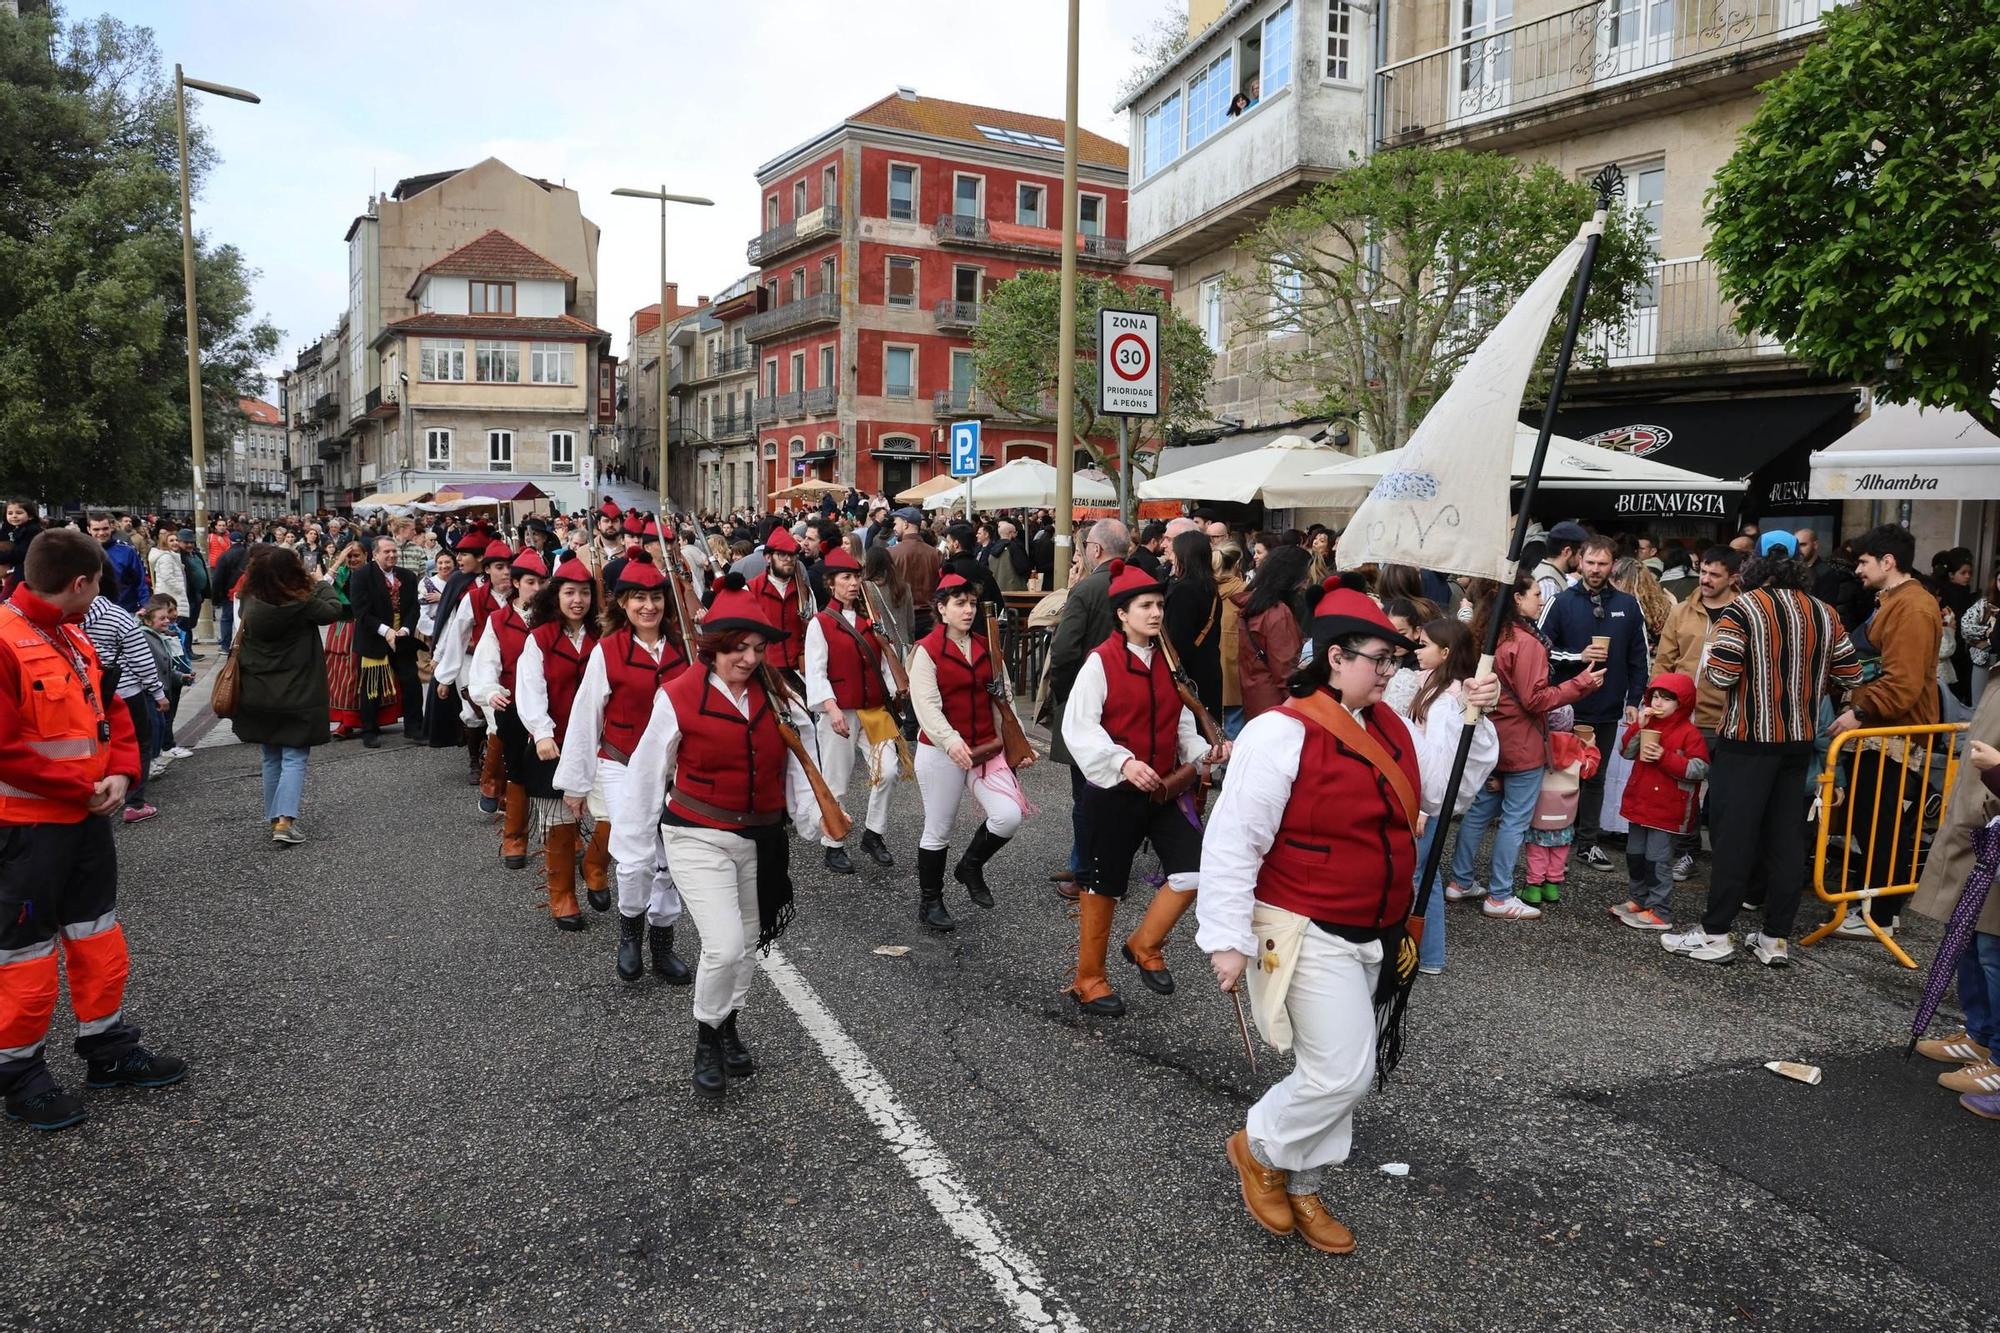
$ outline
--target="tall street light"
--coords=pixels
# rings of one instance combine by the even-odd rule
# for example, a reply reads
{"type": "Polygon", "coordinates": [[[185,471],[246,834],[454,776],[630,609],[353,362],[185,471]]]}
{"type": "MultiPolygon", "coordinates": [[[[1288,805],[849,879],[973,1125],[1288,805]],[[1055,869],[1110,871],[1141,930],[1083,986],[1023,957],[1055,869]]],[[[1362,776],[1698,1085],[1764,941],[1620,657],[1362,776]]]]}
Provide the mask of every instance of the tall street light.
{"type": "Polygon", "coordinates": [[[617,188],[611,192],[617,196],[658,200],[660,207],[660,306],[658,376],[659,435],[658,440],[658,515],[664,526],[668,509],[667,461],[668,457],[668,388],[666,326],[668,318],[667,204],[674,203],[701,206],[714,206],[709,198],[668,193],[663,185],[657,190],[617,188]]]}
{"type": "Polygon", "coordinates": [[[1079,0],[1069,0],[1067,11],[1066,88],[1063,175],[1063,225],[1060,255],[1060,295],[1058,369],[1054,561],[1051,582],[1054,589],[1068,586],[1073,532],[1073,473],[1075,461],[1074,416],[1076,323],[1075,314],[1077,276],[1079,0]]]}
{"type": "MultiPolygon", "coordinates": [[[[196,286],[194,233],[192,225],[186,99],[187,88],[249,103],[259,103],[261,99],[249,91],[185,76],[178,62],[175,68],[175,80],[186,335],[194,525],[199,550],[206,551],[208,520],[206,502],[205,449],[196,286]]],[[[204,603],[201,620],[205,623],[211,618],[212,599],[204,603]]]]}

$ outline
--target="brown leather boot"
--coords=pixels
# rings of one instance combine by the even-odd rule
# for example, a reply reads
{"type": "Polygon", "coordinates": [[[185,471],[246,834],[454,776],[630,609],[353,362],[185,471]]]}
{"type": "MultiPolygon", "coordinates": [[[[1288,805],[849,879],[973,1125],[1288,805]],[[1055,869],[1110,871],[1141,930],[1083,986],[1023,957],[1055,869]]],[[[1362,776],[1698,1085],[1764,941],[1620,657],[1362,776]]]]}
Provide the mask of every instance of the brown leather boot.
{"type": "Polygon", "coordinates": [[[600,912],[609,911],[611,904],[610,880],[611,860],[608,849],[612,826],[608,819],[598,819],[583,858],[583,879],[591,908],[600,912]]]}
{"type": "Polygon", "coordinates": [[[508,782],[505,787],[504,813],[502,831],[502,848],[503,864],[510,869],[525,868],[526,861],[529,800],[525,787],[521,783],[508,782]]]}
{"type": "Polygon", "coordinates": [[[568,930],[582,929],[583,925],[574,885],[578,846],[578,830],[574,823],[551,825],[545,840],[545,862],[548,898],[551,914],[560,928],[568,930]]]}
{"type": "Polygon", "coordinates": [[[1350,1229],[1327,1213],[1318,1194],[1288,1194],[1287,1198],[1298,1233],[1313,1248],[1329,1254],[1347,1254],[1354,1250],[1356,1242],[1350,1229]]]}
{"type": "Polygon", "coordinates": [[[1106,957],[1110,930],[1117,903],[1115,899],[1086,891],[1079,897],[1079,939],[1077,969],[1074,983],[1068,992],[1086,1015],[1108,1017],[1122,1016],[1126,1009],[1106,978],[1106,957]]]}
{"type": "Polygon", "coordinates": [[[1251,1217],[1268,1231],[1281,1236],[1292,1234],[1296,1226],[1293,1210],[1285,1193],[1289,1172],[1261,1165],[1251,1152],[1246,1129],[1239,1129],[1226,1142],[1227,1156],[1239,1175],[1243,1200],[1251,1217]]]}
{"type": "Polygon", "coordinates": [[[1142,982],[1156,994],[1167,995],[1174,993],[1175,983],[1162,955],[1164,941],[1195,898],[1195,890],[1180,890],[1162,886],[1155,894],[1140,924],[1124,943],[1122,953],[1125,959],[1140,970],[1142,982]]]}
{"type": "Polygon", "coordinates": [[[482,743],[482,754],[480,772],[480,788],[482,796],[494,799],[500,798],[505,782],[502,748],[496,735],[489,734],[482,743]]]}

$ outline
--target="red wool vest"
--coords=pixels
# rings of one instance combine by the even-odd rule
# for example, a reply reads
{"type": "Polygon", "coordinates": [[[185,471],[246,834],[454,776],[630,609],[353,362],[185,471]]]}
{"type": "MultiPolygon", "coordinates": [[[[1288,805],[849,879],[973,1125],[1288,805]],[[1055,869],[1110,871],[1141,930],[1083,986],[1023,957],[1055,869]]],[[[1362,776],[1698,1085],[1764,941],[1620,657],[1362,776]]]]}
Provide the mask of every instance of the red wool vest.
{"type": "MultiPolygon", "coordinates": [[[[978,637],[971,638],[972,655],[969,661],[949,639],[942,624],[918,642],[933,662],[944,714],[968,747],[976,747],[996,739],[997,734],[993,714],[993,700],[987,688],[995,678],[986,643],[978,637]]],[[[920,744],[934,744],[927,735],[920,733],[920,744]]]]}
{"type": "MultiPolygon", "coordinates": [[[[753,680],[749,686],[750,716],[746,719],[703,670],[686,671],[665,686],[665,693],[674,708],[681,735],[671,787],[718,809],[782,815],[787,806],[786,771],[788,756],[774,711],[760,684],[753,680]]],[[[696,813],[670,794],[667,810],[691,823],[712,828],[734,829],[744,825],[696,813]]]]}
{"type": "Polygon", "coordinates": [[[843,711],[886,707],[887,693],[882,676],[882,654],[870,635],[871,621],[865,616],[860,616],[851,628],[839,613],[829,610],[815,615],[827,645],[827,676],[836,701],[843,711]],[[856,643],[856,633],[862,637],[863,643],[856,643]]]}
{"type": "Polygon", "coordinates": [[[767,570],[748,582],[748,591],[765,602],[767,618],[784,633],[784,638],[770,642],[765,649],[765,662],[777,669],[801,669],[804,661],[804,622],[800,614],[801,575],[796,575],[781,592],[773,583],[767,570]]]}
{"type": "Polygon", "coordinates": [[[488,618],[488,622],[498,639],[500,654],[500,685],[511,693],[515,689],[516,672],[521,652],[525,645],[529,632],[526,623],[511,604],[494,611],[488,618]]]}
{"type": "Polygon", "coordinates": [[[1094,650],[1104,672],[1108,691],[1100,721],[1105,731],[1119,744],[1163,776],[1178,766],[1178,728],[1182,705],[1165,662],[1165,654],[1156,649],[1149,669],[1127,646],[1120,630],[1094,650]]]}
{"type": "Polygon", "coordinates": [[[609,689],[603,720],[599,756],[627,764],[651,717],[655,695],[663,685],[685,672],[688,662],[672,639],[663,638],[661,656],[657,662],[634,638],[629,628],[623,628],[604,638],[599,645],[609,689]]]}
{"type": "Polygon", "coordinates": [[[487,621],[500,604],[496,601],[490,585],[481,579],[467,593],[472,608],[470,633],[468,639],[467,652],[475,651],[487,621]]]}
{"type": "MultiPolygon", "coordinates": [[[[1285,706],[1273,710],[1298,719],[1305,727],[1298,774],[1273,844],[1263,861],[1255,888],[1255,898],[1320,921],[1363,929],[1383,929],[1405,921],[1412,906],[1416,840],[1386,779],[1366,760],[1340,744],[1325,728],[1285,706]]],[[[1386,704],[1376,703],[1366,711],[1366,727],[1403,771],[1412,791],[1422,791],[1414,745],[1404,724],[1386,704]]]]}
{"type": "Polygon", "coordinates": [[[559,744],[565,736],[567,724],[590,652],[597,642],[596,635],[586,628],[581,647],[574,645],[557,621],[552,621],[529,631],[542,655],[544,680],[546,684],[550,715],[556,726],[555,738],[559,744]]]}

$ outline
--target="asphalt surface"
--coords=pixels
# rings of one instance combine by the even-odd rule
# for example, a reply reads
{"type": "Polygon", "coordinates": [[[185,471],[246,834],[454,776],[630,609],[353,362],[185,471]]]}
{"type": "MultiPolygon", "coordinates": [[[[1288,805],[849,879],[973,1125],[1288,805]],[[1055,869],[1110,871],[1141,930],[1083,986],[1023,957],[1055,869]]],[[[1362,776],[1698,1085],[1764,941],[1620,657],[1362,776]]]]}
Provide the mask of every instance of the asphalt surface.
{"type": "MultiPolygon", "coordinates": [[[[0,1242],[9,1258],[0,1326],[27,1329],[1296,1329],[1457,1330],[2000,1329],[1990,1258],[2000,1246],[1985,1170],[2000,1130],[1963,1112],[1901,1048],[1918,982],[1871,943],[1827,941],[1783,973],[1681,962],[1604,915],[1623,883],[1573,869],[1569,899],[1541,923],[1501,924],[1453,908],[1448,969],[1414,993],[1403,1069],[1361,1108],[1354,1158],[1324,1192],[1361,1247],[1339,1259],[1266,1235],[1246,1218],[1220,1145],[1289,1059],[1263,1047],[1255,1074],[1183,923],[1170,950],[1182,989],[1156,998],[1113,962],[1129,1017],[1089,1024],[1063,1002],[1076,926],[1045,880],[1068,846],[1066,774],[1049,765],[1027,775],[1042,812],[991,867],[1000,906],[983,913],[951,887],[958,934],[933,938],[914,922],[915,801],[901,801],[890,841],[902,864],[837,880],[799,849],[800,918],[780,949],[902,1110],[1043,1284],[1045,1325],[1001,1299],[988,1254],[966,1242],[775,986],[760,974],[741,1023],[760,1068],[713,1110],[687,1087],[694,1032],[685,991],[615,979],[612,917],[575,936],[550,928],[537,870],[505,871],[456,751],[335,743],[314,751],[300,848],[271,845],[260,817],[256,755],[220,732],[151,789],[162,817],[121,831],[121,909],[135,957],[127,1014],[195,1071],[179,1088],[89,1096],[89,1124],[54,1136],[0,1123],[0,1242]],[[1776,1057],[1822,1064],[1824,1085],[1794,1085],[1758,1067],[1776,1057]]],[[[66,1015],[51,1036],[57,1073],[77,1076],[66,1015]]],[[[1938,931],[1927,922],[1905,932],[1926,961],[1938,931]]]]}

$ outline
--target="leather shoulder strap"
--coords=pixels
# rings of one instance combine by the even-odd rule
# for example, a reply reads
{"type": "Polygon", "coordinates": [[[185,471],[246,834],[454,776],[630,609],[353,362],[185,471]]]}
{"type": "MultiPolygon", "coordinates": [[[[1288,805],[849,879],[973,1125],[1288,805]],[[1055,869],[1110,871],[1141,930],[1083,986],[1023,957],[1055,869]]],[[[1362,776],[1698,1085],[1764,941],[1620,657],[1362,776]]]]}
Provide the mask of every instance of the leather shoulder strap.
{"type": "Polygon", "coordinates": [[[1319,725],[1330,733],[1342,744],[1362,757],[1383,776],[1402,809],[1408,827],[1414,832],[1417,826],[1420,807],[1406,776],[1377,739],[1371,734],[1343,707],[1324,694],[1316,693],[1306,697],[1291,699],[1283,708],[1319,725]]]}

